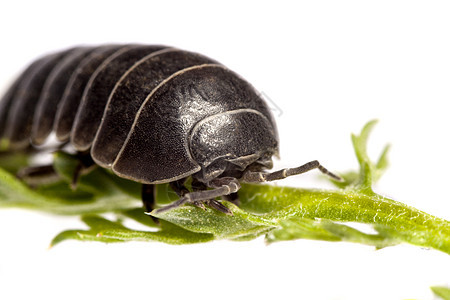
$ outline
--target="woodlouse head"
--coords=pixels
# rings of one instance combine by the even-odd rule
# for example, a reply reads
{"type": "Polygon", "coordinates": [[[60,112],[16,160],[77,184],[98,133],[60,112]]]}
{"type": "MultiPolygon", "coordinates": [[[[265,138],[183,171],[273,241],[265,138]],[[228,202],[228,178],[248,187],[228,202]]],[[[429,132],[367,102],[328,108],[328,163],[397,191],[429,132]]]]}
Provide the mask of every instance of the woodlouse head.
{"type": "Polygon", "coordinates": [[[249,168],[255,171],[259,171],[272,167],[272,156],[278,154],[278,141],[276,133],[271,123],[264,115],[257,111],[252,109],[238,109],[227,112],[214,115],[207,118],[196,124],[192,131],[190,141],[190,150],[194,159],[201,167],[201,171],[194,175],[199,180],[206,183],[218,177],[234,177],[239,178],[245,170],[249,168]]]}

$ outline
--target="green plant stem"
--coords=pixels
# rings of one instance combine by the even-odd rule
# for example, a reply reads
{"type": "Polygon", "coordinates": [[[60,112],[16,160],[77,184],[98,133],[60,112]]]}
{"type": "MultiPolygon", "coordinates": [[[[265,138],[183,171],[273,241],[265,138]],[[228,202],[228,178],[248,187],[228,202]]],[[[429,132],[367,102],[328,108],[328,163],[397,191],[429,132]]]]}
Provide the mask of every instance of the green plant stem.
{"type": "Polygon", "coordinates": [[[243,202],[241,208],[249,212],[262,213],[270,211],[271,218],[280,219],[300,218],[317,219],[325,219],[340,222],[355,222],[374,225],[376,230],[386,238],[410,243],[415,245],[437,249],[450,254],[450,222],[436,217],[388,198],[375,194],[368,194],[358,193],[348,189],[342,190],[328,191],[271,186],[245,185],[239,194],[242,199],[251,199],[251,201],[243,202]]]}

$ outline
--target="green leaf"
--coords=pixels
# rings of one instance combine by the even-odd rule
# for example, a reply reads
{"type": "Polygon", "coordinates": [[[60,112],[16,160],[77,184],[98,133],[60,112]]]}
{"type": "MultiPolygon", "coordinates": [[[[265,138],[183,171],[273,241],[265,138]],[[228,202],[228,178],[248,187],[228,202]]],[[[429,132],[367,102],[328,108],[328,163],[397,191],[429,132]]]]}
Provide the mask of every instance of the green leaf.
{"type": "MultiPolygon", "coordinates": [[[[240,194],[241,199],[251,199],[251,201],[243,201],[241,208],[248,211],[263,213],[262,217],[272,220],[290,220],[307,218],[313,220],[318,218],[338,222],[355,222],[376,225],[375,229],[387,239],[387,244],[400,241],[422,246],[438,249],[450,254],[450,222],[440,219],[398,202],[378,195],[372,195],[362,194],[350,189],[331,191],[327,191],[270,186],[245,185],[240,194]]],[[[281,223],[281,227],[277,228],[278,236],[281,236],[280,230],[291,230],[285,223],[281,223]]],[[[268,241],[277,241],[276,237],[271,237],[268,241]]]]}
{"type": "Polygon", "coordinates": [[[358,163],[360,166],[359,172],[352,171],[342,174],[344,182],[331,181],[339,188],[344,188],[348,187],[354,190],[357,190],[361,193],[373,194],[372,186],[384,173],[388,166],[388,153],[390,148],[390,144],[385,146],[377,162],[373,164],[367,153],[367,147],[368,139],[373,129],[377,122],[377,120],[372,120],[364,126],[359,135],[353,134],[351,136],[353,145],[358,163]]]}
{"type": "MultiPolygon", "coordinates": [[[[91,228],[88,230],[71,230],[65,231],[56,236],[51,243],[51,247],[63,241],[68,239],[84,241],[95,241],[112,243],[114,242],[137,241],[157,241],[172,244],[183,244],[198,243],[210,241],[215,237],[211,234],[199,233],[188,231],[168,222],[160,221],[160,225],[157,230],[149,231],[135,230],[125,227],[120,220],[112,221],[106,219],[100,216],[94,215],[84,215],[81,220],[91,228]]],[[[141,223],[155,228],[155,224],[150,223],[142,220],[142,215],[148,220],[152,220],[144,214],[143,209],[135,209],[124,212],[125,215],[141,223]]]]}
{"type": "Polygon", "coordinates": [[[391,238],[382,234],[369,234],[365,233],[346,225],[321,219],[315,220],[304,218],[292,218],[281,222],[281,227],[271,231],[267,236],[267,241],[269,242],[285,240],[292,240],[301,238],[328,241],[344,241],[357,243],[374,246],[379,249],[389,246],[395,245],[400,242],[395,239],[391,238]]]}
{"type": "Polygon", "coordinates": [[[23,168],[29,164],[30,157],[30,153],[24,152],[13,152],[15,153],[1,152],[0,150],[0,164],[1,168],[13,174],[17,173],[19,169],[23,168]]]}
{"type": "Polygon", "coordinates": [[[445,287],[433,286],[435,287],[431,287],[431,289],[434,293],[436,295],[445,300],[450,300],[450,288],[446,287],[445,287]]]}
{"type": "Polygon", "coordinates": [[[256,237],[260,234],[265,233],[268,229],[277,227],[277,222],[257,215],[249,213],[230,203],[224,203],[234,214],[230,216],[209,208],[204,210],[194,206],[188,205],[177,208],[155,215],[159,218],[170,222],[190,231],[202,233],[212,233],[217,239],[229,238],[233,239],[245,236],[252,235],[256,237]]]}

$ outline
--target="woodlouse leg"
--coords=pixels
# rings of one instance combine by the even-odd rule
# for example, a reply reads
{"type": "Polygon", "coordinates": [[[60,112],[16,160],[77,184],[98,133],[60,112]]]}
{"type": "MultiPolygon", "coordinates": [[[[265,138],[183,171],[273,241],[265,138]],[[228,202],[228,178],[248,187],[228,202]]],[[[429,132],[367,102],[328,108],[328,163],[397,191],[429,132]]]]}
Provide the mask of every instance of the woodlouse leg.
{"type": "Polygon", "coordinates": [[[75,190],[79,180],[81,174],[86,171],[92,167],[96,166],[96,165],[91,156],[89,152],[79,152],[75,155],[79,160],[79,161],[74,171],[70,187],[75,190]]]}
{"type": "MultiPolygon", "coordinates": [[[[57,181],[61,178],[54,168],[50,163],[49,165],[32,166],[26,167],[22,169],[17,172],[16,177],[22,180],[32,187],[35,187],[42,184],[47,184],[52,183],[57,181]]],[[[92,159],[88,153],[77,153],[76,155],[79,161],[74,171],[72,181],[70,187],[75,190],[80,174],[95,165],[94,161],[92,159]]],[[[28,148],[27,152],[34,154],[37,150],[32,148],[28,148]]],[[[66,144],[62,144],[56,148],[60,151],[66,144]]]]}
{"type": "MultiPolygon", "coordinates": [[[[222,195],[222,199],[226,201],[228,201],[236,205],[240,204],[239,198],[237,192],[240,188],[241,187],[237,179],[233,177],[220,177],[222,178],[217,178],[212,181],[211,184],[212,186],[219,187],[228,185],[233,182],[237,183],[238,187],[235,192],[229,193],[231,194],[222,195]]],[[[226,214],[232,215],[232,212],[225,206],[219,202],[213,199],[214,200],[211,200],[210,206],[226,214]]]]}
{"type": "MultiPolygon", "coordinates": [[[[207,190],[207,185],[202,182],[199,181],[194,178],[193,179],[191,185],[193,191],[195,192],[205,190],[207,190]]],[[[206,208],[205,203],[210,200],[206,200],[204,201],[194,201],[193,204],[200,208],[204,210],[206,210],[206,208]]]]}
{"type": "Polygon", "coordinates": [[[232,211],[228,208],[218,201],[214,199],[209,199],[211,200],[206,200],[206,204],[212,208],[213,208],[225,214],[229,215],[233,215],[232,211]]]}
{"type": "Polygon", "coordinates": [[[221,197],[225,199],[223,200],[225,200],[234,204],[237,206],[241,205],[240,204],[240,200],[239,197],[237,193],[233,193],[229,195],[225,195],[221,197]]]}
{"type": "Polygon", "coordinates": [[[224,177],[212,180],[210,184],[215,189],[209,190],[205,190],[190,192],[186,194],[178,200],[170,204],[158,209],[154,211],[156,214],[162,212],[181,206],[187,203],[195,203],[196,201],[200,201],[204,202],[210,206],[226,214],[232,215],[232,213],[227,207],[223,205],[219,202],[213,199],[226,195],[229,195],[238,191],[240,187],[239,181],[235,178],[229,177],[224,177]]]}
{"type": "MultiPolygon", "coordinates": [[[[141,198],[145,209],[146,213],[150,212],[154,209],[155,203],[155,189],[153,184],[142,184],[141,198]]],[[[155,216],[150,216],[155,223],[159,225],[159,221],[158,218],[154,217],[155,216]]]]}
{"type": "Polygon", "coordinates": [[[287,177],[300,174],[305,173],[314,169],[318,169],[324,174],[329,176],[337,181],[343,181],[343,179],[329,171],[324,167],[316,160],[314,160],[296,168],[288,168],[277,171],[270,173],[260,172],[246,171],[241,179],[244,182],[263,182],[276,180],[283,179],[287,177]]]}
{"type": "Polygon", "coordinates": [[[41,184],[52,183],[58,181],[60,178],[59,174],[55,170],[52,165],[43,165],[39,166],[32,166],[26,167],[18,171],[16,177],[22,180],[27,183],[31,187],[35,187],[41,184]]]}
{"type": "MultiPolygon", "coordinates": [[[[194,200],[193,204],[202,209],[206,210],[205,205],[209,206],[226,214],[232,214],[232,212],[225,206],[216,200],[214,199],[207,199],[209,200],[195,201],[194,200]]],[[[191,184],[193,191],[199,191],[207,189],[207,185],[195,179],[194,178],[191,184]]],[[[238,193],[234,193],[229,195],[223,195],[222,198],[227,201],[231,202],[238,205],[239,201],[237,194],[238,193]]],[[[216,179],[215,184],[218,187],[222,185],[221,179],[216,179]]],[[[226,184],[230,181],[226,179],[222,184],[226,184]]]]}
{"type": "MultiPolygon", "coordinates": [[[[156,201],[154,185],[148,184],[143,184],[142,187],[142,200],[147,214],[148,213],[152,211],[153,211],[155,204],[156,201]]],[[[190,192],[184,184],[187,178],[184,178],[173,182],[170,182],[169,185],[172,189],[179,197],[183,197],[186,194],[190,192]]],[[[157,217],[151,216],[151,217],[155,223],[159,223],[159,221],[157,217]]]]}
{"type": "Polygon", "coordinates": [[[189,191],[184,184],[186,180],[186,178],[185,178],[175,181],[169,183],[170,186],[175,192],[179,197],[181,197],[188,193],[189,193],[189,191]]]}
{"type": "MultiPolygon", "coordinates": [[[[172,182],[169,183],[170,187],[176,192],[179,197],[183,197],[185,194],[190,193],[188,189],[184,184],[187,178],[185,178],[172,182]]],[[[193,190],[194,191],[198,191],[207,189],[206,185],[194,179],[192,180],[191,186],[193,190]]],[[[206,208],[203,202],[199,201],[196,201],[192,203],[200,208],[204,209],[205,210],[206,208]]]]}

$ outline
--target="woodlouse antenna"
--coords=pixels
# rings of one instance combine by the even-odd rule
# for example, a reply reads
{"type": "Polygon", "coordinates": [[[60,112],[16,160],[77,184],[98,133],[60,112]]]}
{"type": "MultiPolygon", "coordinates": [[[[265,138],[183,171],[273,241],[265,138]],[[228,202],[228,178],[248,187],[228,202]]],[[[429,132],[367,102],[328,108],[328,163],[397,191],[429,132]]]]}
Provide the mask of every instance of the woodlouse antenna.
{"type": "Polygon", "coordinates": [[[296,168],[287,168],[277,171],[269,173],[248,171],[244,173],[243,178],[242,176],[242,181],[251,183],[258,182],[264,182],[278,180],[283,179],[290,176],[297,175],[310,171],[314,169],[319,169],[319,171],[337,181],[345,181],[341,177],[331,172],[324,167],[316,160],[314,160],[296,168]]]}

